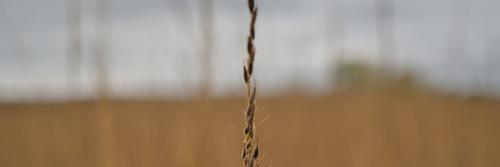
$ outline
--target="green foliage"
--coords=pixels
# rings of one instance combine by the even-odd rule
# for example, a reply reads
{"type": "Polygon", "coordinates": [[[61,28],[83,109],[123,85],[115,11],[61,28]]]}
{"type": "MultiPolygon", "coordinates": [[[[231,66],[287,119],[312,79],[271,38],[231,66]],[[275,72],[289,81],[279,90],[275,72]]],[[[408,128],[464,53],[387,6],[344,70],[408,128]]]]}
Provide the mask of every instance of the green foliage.
{"type": "Polygon", "coordinates": [[[366,87],[368,86],[371,79],[373,69],[370,67],[364,64],[358,63],[341,63],[337,65],[336,73],[336,77],[337,85],[341,88],[361,88],[366,87]]]}
{"type": "Polygon", "coordinates": [[[371,88],[396,89],[406,89],[410,90],[414,89],[418,87],[418,80],[412,72],[406,71],[399,73],[392,71],[375,67],[365,63],[351,62],[342,62],[337,65],[335,71],[335,79],[337,87],[343,89],[354,89],[359,90],[371,88]]]}

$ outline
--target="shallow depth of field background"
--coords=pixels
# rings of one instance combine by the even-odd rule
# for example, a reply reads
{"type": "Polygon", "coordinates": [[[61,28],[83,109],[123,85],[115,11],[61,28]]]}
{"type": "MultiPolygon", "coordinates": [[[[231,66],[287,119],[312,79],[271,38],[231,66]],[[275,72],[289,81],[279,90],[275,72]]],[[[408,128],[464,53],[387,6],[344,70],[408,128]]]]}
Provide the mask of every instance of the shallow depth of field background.
{"type": "MultiPolygon", "coordinates": [[[[0,166],[11,167],[221,167],[240,166],[244,104],[243,63],[246,56],[246,40],[249,18],[245,0],[0,0],[0,166]]],[[[258,91],[258,132],[264,163],[277,166],[414,167],[481,167],[500,166],[500,46],[500,1],[491,0],[258,0],[259,16],[257,22],[257,53],[255,74],[258,91]]]]}

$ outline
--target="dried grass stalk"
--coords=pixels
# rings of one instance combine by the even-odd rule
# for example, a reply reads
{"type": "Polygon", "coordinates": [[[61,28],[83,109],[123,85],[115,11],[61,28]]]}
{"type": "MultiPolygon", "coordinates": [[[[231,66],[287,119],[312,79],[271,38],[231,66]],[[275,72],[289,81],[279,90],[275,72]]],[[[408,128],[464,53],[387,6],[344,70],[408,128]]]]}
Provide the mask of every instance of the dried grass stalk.
{"type": "Polygon", "coordinates": [[[248,0],[248,5],[251,17],[250,28],[248,37],[247,46],[248,57],[244,66],[244,79],[246,87],[247,99],[247,104],[244,116],[245,123],[242,156],[242,158],[246,167],[254,167],[259,166],[259,150],[254,121],[254,117],[256,109],[256,88],[255,83],[252,83],[253,71],[253,65],[255,58],[256,53],[254,44],[255,34],[255,24],[256,22],[258,9],[255,3],[255,0],[248,0]]]}

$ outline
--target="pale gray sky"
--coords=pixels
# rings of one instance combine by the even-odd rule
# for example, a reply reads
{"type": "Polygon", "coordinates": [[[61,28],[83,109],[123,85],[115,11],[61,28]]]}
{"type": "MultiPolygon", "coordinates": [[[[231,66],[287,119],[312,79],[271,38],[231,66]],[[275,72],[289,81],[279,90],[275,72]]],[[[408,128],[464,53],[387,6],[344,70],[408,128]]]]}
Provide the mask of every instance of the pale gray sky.
{"type": "MultiPolygon", "coordinates": [[[[337,50],[345,44],[348,59],[355,59],[375,63],[377,59],[377,45],[374,0],[259,0],[260,11],[257,35],[257,80],[262,92],[275,92],[297,83],[308,88],[314,93],[331,86],[331,65],[335,63],[337,50]],[[343,21],[338,20],[339,14],[343,15],[343,21]],[[343,36],[337,32],[345,32],[343,36]]],[[[179,97],[195,88],[199,79],[197,50],[200,44],[199,9],[197,0],[113,0],[112,47],[109,59],[109,74],[114,95],[150,94],[179,97]]],[[[496,0],[454,0],[469,11],[469,23],[464,36],[465,46],[463,50],[465,57],[450,67],[448,49],[452,0],[395,0],[395,31],[397,47],[397,64],[415,71],[428,82],[443,88],[464,93],[476,92],[479,88],[491,90],[500,94],[499,49],[496,45],[500,42],[500,1],[496,0]]],[[[0,99],[8,100],[46,98],[59,98],[65,96],[67,44],[66,0],[0,0],[0,99]]],[[[215,71],[214,87],[215,95],[237,92],[242,89],[241,68],[245,54],[245,42],[248,18],[245,0],[215,0],[215,59],[213,63],[215,71]]],[[[80,95],[92,95],[94,83],[94,63],[93,48],[95,28],[95,1],[83,1],[83,60],[80,95]]]]}

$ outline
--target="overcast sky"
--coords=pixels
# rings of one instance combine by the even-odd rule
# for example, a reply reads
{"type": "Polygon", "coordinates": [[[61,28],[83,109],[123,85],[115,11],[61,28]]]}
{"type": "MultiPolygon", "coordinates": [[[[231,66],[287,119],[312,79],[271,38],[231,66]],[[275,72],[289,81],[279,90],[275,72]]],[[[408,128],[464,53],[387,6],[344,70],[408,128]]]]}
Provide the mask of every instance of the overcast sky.
{"type": "MultiPolygon", "coordinates": [[[[375,9],[374,5],[378,0],[292,0],[259,0],[260,11],[257,28],[257,81],[263,92],[275,92],[295,84],[309,88],[311,92],[318,92],[331,86],[332,66],[338,58],[336,53],[344,47],[348,58],[378,64],[375,9]]],[[[493,90],[500,93],[500,60],[498,47],[500,40],[500,1],[496,0],[414,0],[395,0],[395,29],[396,53],[393,64],[399,68],[410,69],[430,83],[450,90],[468,93],[484,89],[493,90]],[[453,39],[464,42],[464,47],[460,48],[463,58],[455,58],[449,54],[450,30],[465,34],[453,39]],[[452,24],[452,3],[461,11],[458,23],[452,24]],[[464,25],[457,29],[449,25],[464,25]]],[[[181,96],[197,86],[199,79],[199,62],[197,54],[201,41],[200,18],[198,0],[113,0],[112,15],[111,53],[107,64],[113,93],[117,95],[146,94],[181,96]]],[[[67,39],[66,0],[0,0],[0,98],[6,100],[47,97],[63,97],[66,93],[66,65],[68,52],[67,39]]],[[[245,57],[245,39],[247,31],[248,13],[245,0],[215,0],[214,86],[215,96],[242,90],[241,66],[245,57]]],[[[95,62],[92,45],[95,41],[95,1],[82,0],[83,53],[82,74],[78,79],[81,89],[80,94],[92,95],[94,84],[95,62]]]]}

